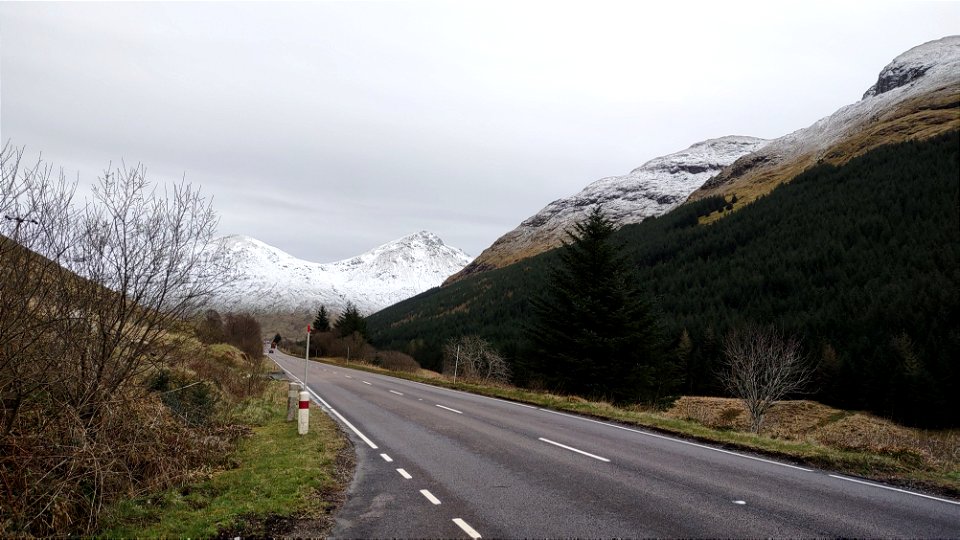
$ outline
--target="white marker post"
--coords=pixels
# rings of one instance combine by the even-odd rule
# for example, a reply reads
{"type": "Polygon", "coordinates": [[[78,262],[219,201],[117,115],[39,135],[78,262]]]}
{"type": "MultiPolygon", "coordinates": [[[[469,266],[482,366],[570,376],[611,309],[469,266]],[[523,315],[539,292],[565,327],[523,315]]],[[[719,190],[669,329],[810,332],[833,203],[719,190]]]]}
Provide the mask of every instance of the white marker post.
{"type": "Polygon", "coordinates": [[[309,358],[310,337],[311,333],[311,326],[307,325],[306,349],[305,354],[304,375],[303,379],[304,389],[306,389],[307,385],[307,369],[309,358]]]}
{"type": "Polygon", "coordinates": [[[453,380],[454,384],[456,383],[458,366],[459,360],[460,345],[457,345],[456,353],[455,368],[454,376],[453,380]]]}
{"type": "Polygon", "coordinates": [[[298,428],[298,435],[304,435],[308,433],[309,425],[309,393],[306,391],[301,391],[299,394],[298,428]]]}
{"type": "Polygon", "coordinates": [[[290,382],[288,390],[288,408],[287,421],[292,422],[295,417],[298,405],[298,398],[301,388],[299,384],[290,382]]]}

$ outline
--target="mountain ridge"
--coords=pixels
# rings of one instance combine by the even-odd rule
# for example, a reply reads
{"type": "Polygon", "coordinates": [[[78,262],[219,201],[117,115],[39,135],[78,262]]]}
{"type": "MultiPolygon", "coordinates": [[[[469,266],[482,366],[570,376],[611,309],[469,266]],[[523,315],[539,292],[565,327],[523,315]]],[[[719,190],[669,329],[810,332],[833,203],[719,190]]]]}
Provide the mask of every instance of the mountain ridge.
{"type": "Polygon", "coordinates": [[[608,218],[620,226],[640,222],[647,218],[661,215],[685,201],[690,193],[739,157],[767,144],[767,140],[745,136],[725,136],[696,143],[683,150],[651,159],[625,175],[605,177],[591,183],[574,195],[555,200],[498,239],[462,271],[448,279],[444,284],[449,284],[468,275],[511,264],[561,245],[566,230],[583,217],[596,205],[602,205],[608,218]]]}
{"type": "Polygon", "coordinates": [[[213,249],[222,250],[234,269],[234,274],[220,289],[211,303],[214,308],[228,310],[274,311],[315,310],[322,304],[335,313],[341,311],[350,301],[363,313],[370,313],[439,285],[444,278],[460,269],[470,261],[470,257],[460,249],[448,246],[434,233],[422,230],[381,245],[355,257],[328,263],[318,263],[300,259],[255,238],[243,235],[228,235],[215,240],[213,249]]]}

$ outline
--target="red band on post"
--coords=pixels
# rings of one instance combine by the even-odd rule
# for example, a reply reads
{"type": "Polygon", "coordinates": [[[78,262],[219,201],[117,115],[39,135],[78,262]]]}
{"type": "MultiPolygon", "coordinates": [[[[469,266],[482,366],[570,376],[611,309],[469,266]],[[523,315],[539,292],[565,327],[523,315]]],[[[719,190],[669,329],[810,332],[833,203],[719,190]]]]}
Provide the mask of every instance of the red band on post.
{"type": "Polygon", "coordinates": [[[299,409],[309,409],[309,401],[299,401],[299,409]]]}

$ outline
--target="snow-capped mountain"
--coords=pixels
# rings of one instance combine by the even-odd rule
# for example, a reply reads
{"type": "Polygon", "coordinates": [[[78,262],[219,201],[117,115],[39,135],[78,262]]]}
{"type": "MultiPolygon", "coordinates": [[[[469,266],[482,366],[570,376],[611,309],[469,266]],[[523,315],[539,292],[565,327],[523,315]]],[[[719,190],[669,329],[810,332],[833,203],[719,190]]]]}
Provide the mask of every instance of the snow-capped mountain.
{"type": "Polygon", "coordinates": [[[461,250],[446,245],[433,233],[422,231],[383,245],[356,257],[331,263],[315,263],[299,259],[263,242],[246,236],[234,235],[218,239],[214,248],[221,249],[234,272],[219,291],[212,305],[223,310],[283,311],[307,310],[314,311],[322,304],[335,313],[340,311],[352,301],[362,313],[370,313],[439,285],[448,276],[462,269],[472,259],[461,250]]]}
{"type": "Polygon", "coordinates": [[[575,223],[583,219],[595,205],[602,205],[606,215],[619,226],[642,221],[648,217],[661,215],[683,202],[688,195],[735,160],[766,145],[768,141],[752,137],[728,136],[697,143],[684,150],[650,160],[626,175],[603,178],[592,183],[575,195],[554,201],[511,231],[501,237],[451,281],[468,274],[506,265],[559,246],[566,232],[575,223]]]}
{"type": "Polygon", "coordinates": [[[739,159],[692,194],[691,200],[713,195],[738,194],[738,204],[746,204],[811,166],[823,162],[839,165],[878,146],[937,135],[943,132],[960,128],[960,116],[956,113],[960,100],[960,36],[949,36],[913,48],[898,56],[880,72],[877,82],[867,90],[860,101],[847,105],[809,126],[774,140],[758,150],[739,159]]]}

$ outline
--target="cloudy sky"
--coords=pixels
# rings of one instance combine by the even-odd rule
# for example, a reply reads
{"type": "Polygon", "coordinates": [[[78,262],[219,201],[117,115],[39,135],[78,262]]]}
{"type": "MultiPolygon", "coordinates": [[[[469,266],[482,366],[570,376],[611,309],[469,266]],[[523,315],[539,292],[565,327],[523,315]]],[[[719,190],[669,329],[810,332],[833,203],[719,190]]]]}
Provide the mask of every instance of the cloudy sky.
{"type": "Polygon", "coordinates": [[[345,258],[424,228],[474,255],[554,199],[573,194],[595,179],[627,172],[654,157],[680,150],[703,139],[735,134],[774,138],[803,127],[861,97],[887,62],[913,46],[960,31],[960,2],[657,2],[483,2],[160,3],[0,3],[0,136],[62,167],[86,189],[109,162],[144,163],[152,180],[163,182],[186,178],[210,194],[221,217],[220,233],[251,235],[302,258],[322,263],[345,258]]]}

